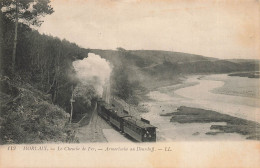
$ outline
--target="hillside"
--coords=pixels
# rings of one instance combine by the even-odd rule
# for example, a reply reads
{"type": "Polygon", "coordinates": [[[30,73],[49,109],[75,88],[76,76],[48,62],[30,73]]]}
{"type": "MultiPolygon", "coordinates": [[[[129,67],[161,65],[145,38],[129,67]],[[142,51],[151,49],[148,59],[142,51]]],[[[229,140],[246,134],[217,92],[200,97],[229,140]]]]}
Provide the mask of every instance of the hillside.
{"type": "Polygon", "coordinates": [[[185,75],[207,73],[205,74],[213,73],[227,73],[241,71],[259,71],[259,60],[234,59],[226,60],[221,60],[216,58],[212,58],[198,55],[176,52],[167,51],[147,50],[125,50],[120,48],[117,50],[108,50],[90,49],[90,52],[97,54],[106,59],[110,61],[115,67],[122,66],[126,69],[129,75],[129,79],[132,81],[139,81],[147,88],[151,88],[161,84],[164,82],[168,83],[167,81],[171,80],[170,82],[176,83],[180,82],[180,77],[185,75]]]}
{"type": "Polygon", "coordinates": [[[70,115],[60,107],[52,103],[51,96],[40,91],[36,89],[32,86],[30,84],[26,83],[19,79],[11,80],[7,77],[1,77],[0,80],[1,83],[0,92],[1,97],[0,102],[1,107],[0,126],[0,132],[1,136],[0,140],[0,144],[13,143],[19,144],[20,143],[36,143],[59,142],[77,142],[77,139],[75,137],[75,132],[69,123],[70,115]]]}
{"type": "Polygon", "coordinates": [[[90,49],[90,52],[97,54],[106,59],[112,62],[112,64],[116,66],[122,62],[127,61],[128,66],[134,66],[142,68],[146,71],[155,71],[159,69],[163,69],[161,66],[168,67],[164,69],[170,68],[178,70],[175,72],[182,73],[221,73],[237,71],[244,71],[259,70],[259,60],[245,59],[226,59],[222,60],[215,58],[208,57],[192,54],[168,51],[152,50],[126,50],[122,49],[116,50],[108,50],[90,49]]]}
{"type": "Polygon", "coordinates": [[[213,60],[217,60],[214,58],[206,57],[198,55],[176,52],[169,51],[151,50],[126,50],[122,49],[116,50],[109,50],[91,49],[90,52],[92,52],[101,56],[109,60],[113,63],[115,63],[115,64],[119,62],[118,59],[122,59],[122,55],[123,56],[129,61],[136,64],[137,66],[142,67],[150,66],[156,64],[161,64],[166,61],[173,63],[182,62],[191,62],[198,61],[213,60]]]}
{"type": "Polygon", "coordinates": [[[169,73],[169,75],[173,75],[183,73],[181,74],[186,74],[207,73],[228,73],[236,71],[254,71],[258,69],[259,65],[256,63],[251,62],[253,63],[248,62],[244,63],[236,63],[224,60],[202,60],[204,61],[179,62],[177,63],[165,62],[162,64],[160,64],[151,68],[144,69],[148,72],[152,72],[152,74],[169,73]]]}

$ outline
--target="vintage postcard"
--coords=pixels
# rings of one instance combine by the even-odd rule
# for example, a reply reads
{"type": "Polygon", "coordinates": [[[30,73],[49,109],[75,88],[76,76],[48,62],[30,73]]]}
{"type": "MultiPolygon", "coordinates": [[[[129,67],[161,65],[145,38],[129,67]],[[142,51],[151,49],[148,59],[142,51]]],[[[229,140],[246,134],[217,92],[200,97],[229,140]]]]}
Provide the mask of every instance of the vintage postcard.
{"type": "Polygon", "coordinates": [[[119,167],[153,167],[245,167],[256,168],[260,166],[260,0],[0,0],[0,43],[0,69],[0,106],[0,167],[119,167]]]}

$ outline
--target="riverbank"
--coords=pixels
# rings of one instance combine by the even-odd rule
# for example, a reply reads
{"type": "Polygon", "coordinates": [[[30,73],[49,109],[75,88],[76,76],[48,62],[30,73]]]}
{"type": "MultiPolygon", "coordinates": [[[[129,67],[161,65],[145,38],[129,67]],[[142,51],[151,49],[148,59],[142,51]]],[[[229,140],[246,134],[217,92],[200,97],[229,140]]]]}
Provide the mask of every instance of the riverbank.
{"type": "Polygon", "coordinates": [[[249,139],[260,140],[260,124],[255,122],[230,116],[231,115],[222,114],[218,112],[210,110],[206,110],[198,108],[194,108],[183,106],[182,106],[177,109],[177,111],[170,114],[168,112],[167,116],[171,116],[170,122],[176,122],[184,124],[185,123],[217,123],[221,122],[221,123],[220,125],[216,124],[212,124],[210,128],[211,131],[210,131],[205,134],[210,135],[214,135],[224,133],[237,133],[243,135],[245,135],[247,139],[249,139]],[[225,125],[221,124],[225,122],[225,125]],[[214,131],[214,130],[218,130],[219,131],[214,131]]]}

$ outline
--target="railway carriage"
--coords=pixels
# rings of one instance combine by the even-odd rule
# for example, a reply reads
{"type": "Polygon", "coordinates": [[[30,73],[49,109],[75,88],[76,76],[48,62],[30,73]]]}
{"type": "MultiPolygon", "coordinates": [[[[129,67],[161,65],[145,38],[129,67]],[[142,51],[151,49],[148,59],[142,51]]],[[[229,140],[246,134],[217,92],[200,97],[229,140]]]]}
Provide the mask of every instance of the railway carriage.
{"type": "Polygon", "coordinates": [[[97,111],[100,116],[101,112],[101,107],[104,106],[105,103],[106,102],[101,99],[98,99],[97,104],[97,111]]]}
{"type": "Polygon", "coordinates": [[[115,112],[111,113],[110,118],[110,123],[114,126],[119,130],[122,132],[124,132],[124,126],[123,128],[124,124],[124,118],[126,117],[130,117],[130,115],[120,112],[114,111],[115,112]]]}
{"type": "Polygon", "coordinates": [[[155,142],[156,140],[156,127],[134,117],[126,117],[128,118],[124,118],[124,133],[125,133],[136,140],[140,142],[155,142]]]}
{"type": "Polygon", "coordinates": [[[124,133],[139,142],[155,142],[156,140],[156,127],[152,126],[149,121],[142,118],[141,120],[138,119],[132,116],[127,112],[129,111],[124,110],[121,112],[117,111],[115,105],[113,106],[110,105],[105,102],[101,99],[99,99],[97,105],[97,109],[98,115],[102,117],[103,118],[117,129],[123,133],[124,133]]]}
{"type": "Polygon", "coordinates": [[[112,107],[109,105],[105,103],[101,104],[99,109],[98,114],[103,118],[108,121],[110,121],[110,116],[112,112],[112,107]]]}

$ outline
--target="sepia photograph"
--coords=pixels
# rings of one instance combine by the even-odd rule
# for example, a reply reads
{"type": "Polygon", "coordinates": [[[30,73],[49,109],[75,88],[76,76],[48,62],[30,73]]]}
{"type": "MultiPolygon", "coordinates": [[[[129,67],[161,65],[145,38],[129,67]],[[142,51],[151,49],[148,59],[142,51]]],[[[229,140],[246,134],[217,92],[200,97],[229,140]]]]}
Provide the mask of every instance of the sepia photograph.
{"type": "Polygon", "coordinates": [[[239,167],[260,167],[260,5],[259,0],[0,0],[0,107],[0,167],[239,167]],[[40,163],[30,160],[21,164],[19,156],[36,158],[40,163]],[[98,161],[93,157],[100,157],[98,161]]]}

